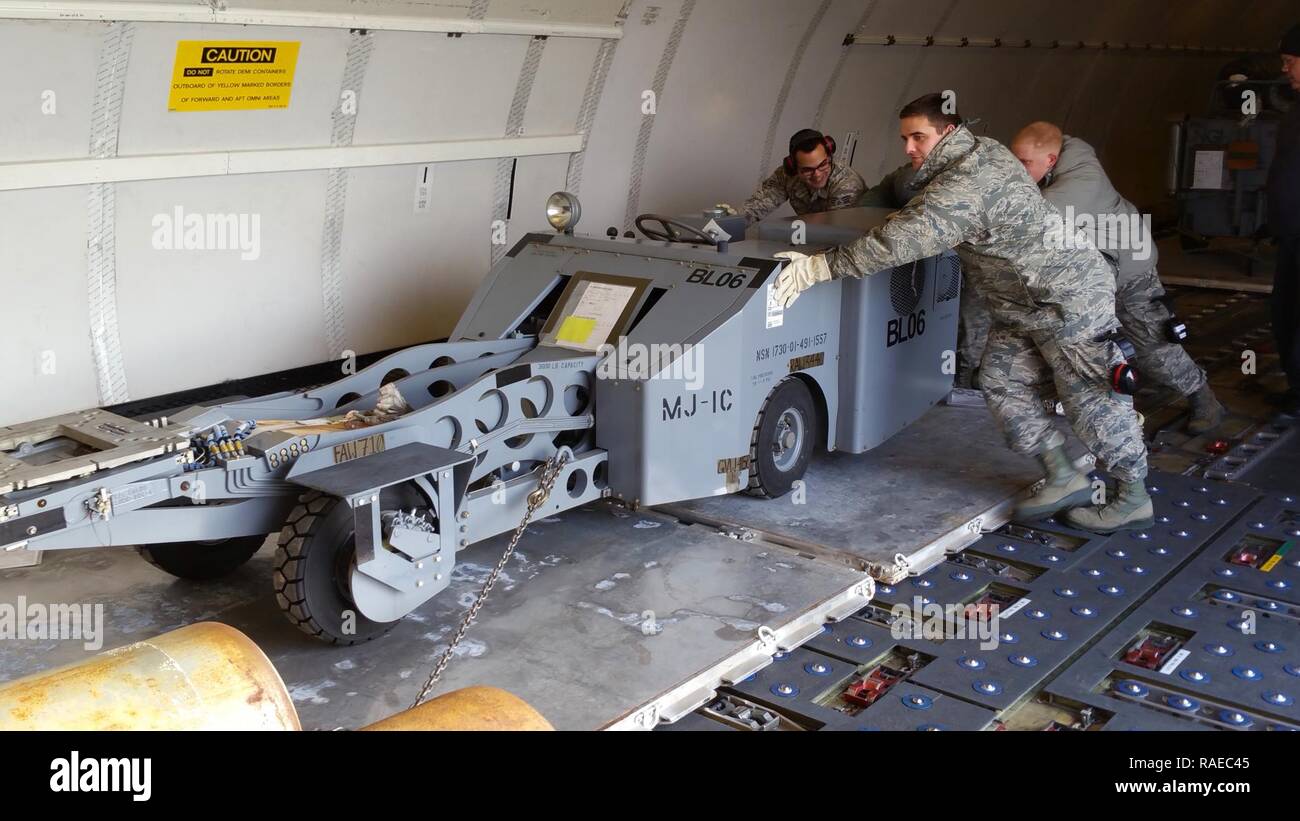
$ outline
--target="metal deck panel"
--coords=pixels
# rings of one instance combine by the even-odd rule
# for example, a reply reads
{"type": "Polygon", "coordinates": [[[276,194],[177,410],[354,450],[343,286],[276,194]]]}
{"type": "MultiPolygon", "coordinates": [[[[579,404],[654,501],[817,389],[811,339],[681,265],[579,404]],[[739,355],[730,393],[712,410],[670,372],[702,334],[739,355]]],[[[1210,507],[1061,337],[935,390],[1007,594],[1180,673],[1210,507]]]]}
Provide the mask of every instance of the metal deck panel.
{"type": "MultiPolygon", "coordinates": [[[[925,570],[976,539],[981,531],[996,527],[1007,521],[1014,496],[1041,478],[1041,469],[1030,459],[1012,453],[986,409],[939,406],[877,448],[864,454],[830,453],[814,459],[805,476],[806,504],[797,504],[795,494],[773,501],[742,495],[725,496],[670,505],[662,509],[680,518],[761,533],[764,538],[830,556],[850,565],[892,568],[899,553],[910,561],[913,572],[925,570]]],[[[886,580],[897,577],[885,572],[879,577],[886,580]]]]}

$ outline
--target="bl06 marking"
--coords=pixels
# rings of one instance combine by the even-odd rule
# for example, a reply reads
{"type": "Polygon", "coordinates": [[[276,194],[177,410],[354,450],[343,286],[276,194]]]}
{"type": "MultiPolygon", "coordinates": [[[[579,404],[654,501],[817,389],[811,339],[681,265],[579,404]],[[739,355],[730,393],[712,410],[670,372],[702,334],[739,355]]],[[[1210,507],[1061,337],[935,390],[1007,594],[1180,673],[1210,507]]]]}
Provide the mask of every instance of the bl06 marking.
{"type": "Polygon", "coordinates": [[[687,279],[688,283],[724,288],[737,289],[743,287],[747,280],[747,274],[742,273],[724,272],[720,273],[705,269],[695,269],[687,279]]]}
{"type": "Polygon", "coordinates": [[[887,349],[919,337],[925,333],[926,322],[925,309],[905,317],[900,317],[890,320],[887,325],[887,349]]]}

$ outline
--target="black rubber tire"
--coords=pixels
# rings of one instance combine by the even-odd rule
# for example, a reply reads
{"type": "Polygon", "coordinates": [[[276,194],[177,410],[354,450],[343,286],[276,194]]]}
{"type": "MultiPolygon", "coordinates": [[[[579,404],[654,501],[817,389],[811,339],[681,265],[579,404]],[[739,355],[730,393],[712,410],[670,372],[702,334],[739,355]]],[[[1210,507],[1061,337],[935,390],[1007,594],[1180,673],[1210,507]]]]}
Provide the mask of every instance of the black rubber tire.
{"type": "Polygon", "coordinates": [[[793,489],[794,483],[802,478],[811,460],[818,434],[818,419],[812,395],[803,381],[795,377],[789,377],[778,384],[768,396],[759,414],[751,436],[749,493],[765,498],[777,498],[785,495],[793,489]],[[797,414],[803,423],[802,442],[798,444],[798,450],[784,470],[777,464],[773,449],[777,428],[782,416],[788,413],[797,414]]]}
{"type": "Polygon", "coordinates": [[[326,643],[337,645],[354,645],[367,642],[385,634],[397,624],[375,622],[362,615],[348,592],[349,583],[345,575],[351,567],[355,553],[354,512],[338,498],[313,491],[302,496],[279,535],[273,579],[276,601],[287,619],[304,632],[326,643]]]}
{"type": "Polygon", "coordinates": [[[239,568],[255,555],[266,541],[266,535],[256,535],[209,542],[194,541],[190,542],[164,543],[139,546],[138,552],[148,563],[178,578],[196,581],[208,581],[225,577],[239,568]]]}

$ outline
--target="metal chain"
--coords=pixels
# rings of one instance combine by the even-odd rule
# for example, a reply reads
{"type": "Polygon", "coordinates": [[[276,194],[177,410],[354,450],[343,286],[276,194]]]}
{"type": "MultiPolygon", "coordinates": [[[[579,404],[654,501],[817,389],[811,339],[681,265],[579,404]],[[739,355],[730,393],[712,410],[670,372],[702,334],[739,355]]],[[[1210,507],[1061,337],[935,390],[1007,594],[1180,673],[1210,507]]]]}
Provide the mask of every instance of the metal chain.
{"type": "Polygon", "coordinates": [[[437,663],[412,706],[417,707],[423,703],[439,680],[454,654],[455,650],[466,634],[470,625],[475,618],[515,550],[534,513],[548,500],[556,479],[568,459],[568,451],[564,450],[549,459],[543,467],[537,488],[529,494],[526,511],[498,563],[488,577],[476,599],[461,622],[451,642],[437,663]]]}

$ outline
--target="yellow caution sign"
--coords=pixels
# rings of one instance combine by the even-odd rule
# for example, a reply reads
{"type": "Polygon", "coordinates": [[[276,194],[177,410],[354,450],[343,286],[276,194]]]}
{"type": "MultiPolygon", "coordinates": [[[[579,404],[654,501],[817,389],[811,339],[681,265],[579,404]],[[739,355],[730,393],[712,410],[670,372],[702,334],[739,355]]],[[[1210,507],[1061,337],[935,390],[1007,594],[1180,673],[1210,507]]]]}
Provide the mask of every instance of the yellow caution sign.
{"type": "Polygon", "coordinates": [[[169,111],[210,111],[288,108],[300,42],[242,41],[178,41],[168,106],[169,111]]]}

